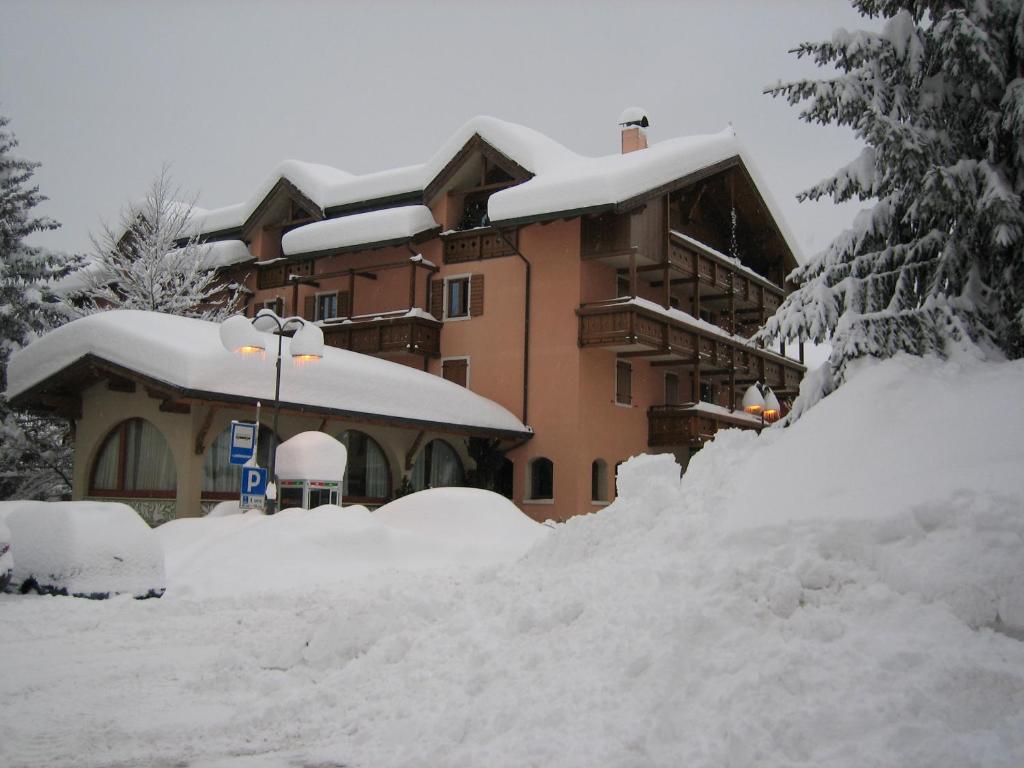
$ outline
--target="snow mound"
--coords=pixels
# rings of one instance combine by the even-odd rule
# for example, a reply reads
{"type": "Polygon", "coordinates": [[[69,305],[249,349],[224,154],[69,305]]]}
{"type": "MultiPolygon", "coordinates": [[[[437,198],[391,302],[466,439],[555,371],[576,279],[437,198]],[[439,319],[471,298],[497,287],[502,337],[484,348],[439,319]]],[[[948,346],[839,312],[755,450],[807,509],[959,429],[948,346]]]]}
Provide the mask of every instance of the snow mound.
{"type": "Polygon", "coordinates": [[[524,514],[510,501],[501,495],[481,489],[450,487],[428,489],[400,498],[381,507],[374,513],[374,517],[391,527],[453,543],[458,546],[484,551],[504,552],[511,559],[521,556],[551,530],[536,522],[524,514]]]}
{"type": "Polygon", "coordinates": [[[342,481],[347,461],[347,452],[344,444],[323,432],[307,431],[296,435],[277,446],[275,470],[277,477],[288,480],[299,480],[342,481]]]}
{"type": "Polygon", "coordinates": [[[473,534],[457,535],[451,526],[456,518],[466,519],[465,504],[449,514],[436,514],[429,505],[423,510],[431,522],[407,527],[391,524],[361,506],[324,505],[311,510],[289,508],[269,517],[257,512],[215,517],[173,520],[155,529],[166,553],[168,581],[167,597],[219,597],[287,592],[304,592],[377,578],[389,571],[417,571],[491,565],[517,558],[532,541],[530,526],[510,522],[512,515],[506,507],[496,505],[491,498],[482,504],[477,497],[475,512],[498,527],[504,541],[496,534],[486,535],[483,523],[468,524],[473,534]]]}
{"type": "Polygon", "coordinates": [[[31,581],[44,591],[81,596],[107,596],[117,593],[144,596],[161,593],[165,585],[163,552],[154,533],[136,512],[125,504],[100,502],[21,502],[5,516],[11,532],[12,548],[16,555],[13,583],[23,585],[31,581]]]}

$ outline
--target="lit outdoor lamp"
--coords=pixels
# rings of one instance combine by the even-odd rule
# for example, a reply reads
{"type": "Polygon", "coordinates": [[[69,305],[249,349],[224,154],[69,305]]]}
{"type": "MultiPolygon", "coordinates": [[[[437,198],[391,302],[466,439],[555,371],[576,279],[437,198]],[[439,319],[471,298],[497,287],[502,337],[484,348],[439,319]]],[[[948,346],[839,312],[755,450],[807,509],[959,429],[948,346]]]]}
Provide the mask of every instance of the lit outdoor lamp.
{"type": "Polygon", "coordinates": [[[298,317],[280,318],[272,310],[262,309],[251,321],[240,315],[229,318],[220,325],[220,336],[222,344],[228,351],[245,356],[265,354],[267,343],[266,334],[257,328],[257,323],[276,326],[278,339],[277,346],[274,410],[271,437],[268,473],[270,481],[268,485],[266,510],[268,515],[276,512],[277,500],[277,481],[275,470],[280,394],[283,335],[286,329],[297,324],[297,329],[290,343],[290,354],[296,364],[313,362],[322,358],[324,344],[323,333],[319,327],[298,317]]]}
{"type": "Polygon", "coordinates": [[[748,387],[744,395],[742,401],[742,410],[753,415],[759,415],[765,409],[766,401],[760,390],[758,383],[756,382],[748,387]]]}
{"type": "Polygon", "coordinates": [[[770,423],[778,420],[781,410],[780,404],[773,390],[769,386],[766,391],[762,416],[765,421],[770,423]]]}

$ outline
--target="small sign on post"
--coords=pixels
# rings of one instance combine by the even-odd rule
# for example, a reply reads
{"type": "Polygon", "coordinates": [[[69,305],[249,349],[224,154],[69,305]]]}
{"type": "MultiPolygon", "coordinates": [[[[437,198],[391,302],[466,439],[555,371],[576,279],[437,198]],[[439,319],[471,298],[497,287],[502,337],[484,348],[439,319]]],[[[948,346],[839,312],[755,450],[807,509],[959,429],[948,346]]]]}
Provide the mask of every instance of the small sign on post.
{"type": "Polygon", "coordinates": [[[255,454],[257,429],[255,424],[232,420],[231,425],[231,436],[229,460],[231,464],[245,465],[255,454]]]}
{"type": "Polygon", "coordinates": [[[240,497],[240,509],[263,509],[267,485],[268,472],[265,468],[245,466],[242,470],[240,497]]]}

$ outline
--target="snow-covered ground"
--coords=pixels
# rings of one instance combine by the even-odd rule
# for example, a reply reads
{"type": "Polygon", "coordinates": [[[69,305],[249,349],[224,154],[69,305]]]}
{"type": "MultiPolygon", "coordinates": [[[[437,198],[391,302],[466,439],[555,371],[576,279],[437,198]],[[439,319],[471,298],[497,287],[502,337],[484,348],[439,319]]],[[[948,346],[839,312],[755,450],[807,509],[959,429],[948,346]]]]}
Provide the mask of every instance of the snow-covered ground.
{"type": "Polygon", "coordinates": [[[600,513],[557,526],[514,561],[498,548],[490,557],[468,558],[457,514],[424,527],[401,508],[387,522],[333,509],[338,530],[324,549],[278,518],[222,517],[199,522],[225,526],[222,539],[166,528],[168,593],[159,600],[0,596],[0,764],[12,766],[521,766],[1019,766],[1024,764],[1024,432],[1024,364],[898,360],[867,367],[789,430],[723,435],[694,459],[681,484],[664,456],[633,461],[624,467],[619,500],[600,513]],[[309,572],[267,589],[226,589],[276,555],[256,527],[279,526],[281,553],[311,552],[309,572]],[[414,538],[449,537],[434,561],[401,567],[414,538]],[[321,579],[334,547],[347,558],[360,553],[376,567],[339,569],[336,580],[321,579]]]}

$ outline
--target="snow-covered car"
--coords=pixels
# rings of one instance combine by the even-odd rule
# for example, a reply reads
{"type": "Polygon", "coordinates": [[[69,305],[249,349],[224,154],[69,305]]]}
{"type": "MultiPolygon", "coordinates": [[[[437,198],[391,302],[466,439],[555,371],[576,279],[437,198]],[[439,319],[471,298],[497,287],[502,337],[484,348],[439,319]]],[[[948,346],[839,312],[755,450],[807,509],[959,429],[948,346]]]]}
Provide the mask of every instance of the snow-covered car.
{"type": "Polygon", "coordinates": [[[36,591],[40,593],[102,598],[117,594],[130,594],[136,597],[161,596],[165,587],[164,556],[162,547],[154,532],[131,507],[118,503],[94,502],[43,502],[25,501],[20,503],[5,517],[11,543],[18,554],[13,563],[13,583],[21,592],[36,591]]]}
{"type": "Polygon", "coordinates": [[[10,582],[13,574],[13,554],[11,551],[11,534],[9,529],[4,522],[0,519],[0,592],[4,591],[10,582]]]}

